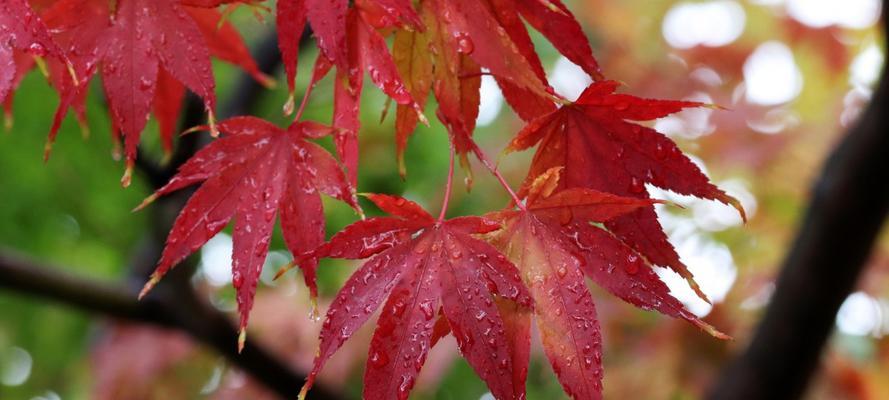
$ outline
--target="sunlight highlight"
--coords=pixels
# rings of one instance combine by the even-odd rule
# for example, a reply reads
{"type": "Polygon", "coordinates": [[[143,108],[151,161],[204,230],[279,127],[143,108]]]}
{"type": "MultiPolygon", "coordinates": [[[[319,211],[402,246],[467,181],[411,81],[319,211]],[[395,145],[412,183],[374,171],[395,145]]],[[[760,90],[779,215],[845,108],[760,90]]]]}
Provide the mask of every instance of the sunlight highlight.
{"type": "Polygon", "coordinates": [[[872,26],[879,18],[881,6],[879,0],[786,0],[786,12],[795,19],[807,25],[817,28],[821,28],[833,25],[854,29],[860,29],[872,26]]]}
{"type": "Polygon", "coordinates": [[[0,363],[0,384],[7,386],[17,386],[26,382],[32,373],[33,360],[29,352],[19,347],[12,347],[6,351],[0,363]]]}
{"type": "Polygon", "coordinates": [[[776,105],[788,102],[798,97],[803,87],[803,76],[795,61],[793,54],[786,45],[778,41],[768,41],[758,46],[745,62],[743,69],[746,88],[746,99],[751,103],[767,106],[776,105]]]}
{"type": "Polygon", "coordinates": [[[843,303],[836,317],[836,324],[839,330],[846,334],[856,336],[864,336],[868,335],[881,336],[886,333],[886,329],[882,326],[885,324],[884,315],[887,307],[876,299],[860,291],[850,294],[843,303]]]}
{"type": "Polygon", "coordinates": [[[489,75],[483,75],[481,79],[479,112],[476,121],[476,125],[481,127],[489,125],[495,121],[501,110],[503,105],[504,99],[500,89],[497,84],[495,79],[489,75]]]}
{"type": "Polygon", "coordinates": [[[557,61],[548,77],[549,82],[556,92],[567,99],[572,100],[576,99],[592,81],[588,74],[579,66],[562,56],[557,61]]]}
{"type": "Polygon", "coordinates": [[[743,33],[746,20],[746,15],[743,8],[735,1],[721,0],[722,1],[699,2],[683,2],[672,7],[665,16],[662,27],[662,32],[665,39],[672,47],[683,49],[690,48],[700,45],[712,47],[724,46],[733,42],[743,33]]]}
{"type": "Polygon", "coordinates": [[[231,282],[232,276],[231,267],[233,246],[232,237],[224,232],[220,232],[206,243],[201,249],[201,260],[199,265],[199,269],[207,280],[212,286],[219,287],[227,285],[231,282]]]}

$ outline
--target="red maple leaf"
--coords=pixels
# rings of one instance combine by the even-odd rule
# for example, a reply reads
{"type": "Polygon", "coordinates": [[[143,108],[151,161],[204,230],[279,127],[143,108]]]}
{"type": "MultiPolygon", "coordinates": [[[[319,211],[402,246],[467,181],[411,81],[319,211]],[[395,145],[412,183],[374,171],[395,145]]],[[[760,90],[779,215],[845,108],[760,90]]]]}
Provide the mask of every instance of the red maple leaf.
{"type": "Polygon", "coordinates": [[[211,9],[227,1],[175,0],[120,0],[112,4],[105,0],[59,0],[42,13],[56,40],[73,63],[73,70],[84,83],[76,86],[65,74],[53,73],[60,68],[49,63],[51,81],[61,98],[47,145],[47,155],[62,120],[71,106],[82,116],[88,81],[100,70],[114,128],[123,134],[128,169],[122,182],[126,185],[141,135],[153,106],[158,119],[165,149],[169,150],[185,86],[203,99],[212,124],[215,105],[215,86],[209,57],[211,53],[222,59],[240,66],[262,82],[269,84],[271,80],[258,70],[241,38],[230,24],[220,21],[220,14],[211,9]]]}
{"type": "Polygon", "coordinates": [[[67,62],[61,51],[53,41],[44,23],[31,8],[26,0],[4,0],[0,5],[0,101],[7,101],[11,91],[19,84],[24,71],[31,67],[30,57],[16,56],[16,54],[25,54],[37,57],[51,55],[67,62]]]}
{"type": "MultiPolygon", "coordinates": [[[[279,43],[291,97],[294,90],[294,80],[296,75],[299,51],[299,41],[308,22],[312,28],[319,47],[326,58],[341,69],[347,70],[350,66],[349,41],[354,40],[348,37],[348,26],[357,22],[348,18],[349,10],[349,0],[282,0],[277,3],[276,15],[279,43]]],[[[371,25],[377,28],[383,28],[399,25],[408,24],[413,29],[420,28],[419,20],[409,0],[360,0],[355,2],[355,7],[361,10],[362,20],[370,21],[371,25]]]]}
{"type": "Polygon", "coordinates": [[[371,344],[365,375],[364,397],[368,399],[406,399],[433,343],[436,329],[435,317],[439,308],[457,340],[461,353],[499,399],[524,399],[524,384],[515,384],[512,371],[516,368],[527,369],[527,360],[516,360],[505,329],[507,324],[501,317],[496,300],[507,299],[528,308],[531,302],[514,265],[489,244],[471,236],[496,230],[499,225],[480,217],[462,217],[444,221],[435,219],[413,202],[395,196],[369,195],[370,200],[395,217],[370,218],[350,225],[314,252],[311,256],[355,259],[371,257],[351,277],[337,295],[326,316],[321,335],[320,348],[302,395],[309,389],[325,363],[348,338],[383,304],[382,310],[371,344]]]}
{"type": "MultiPolygon", "coordinates": [[[[522,189],[525,194],[532,180],[554,167],[563,167],[559,188],[581,187],[598,190],[622,196],[649,199],[644,183],[680,193],[719,201],[734,206],[744,216],[743,210],[738,201],[714,186],[695,164],[683,154],[673,141],[653,129],[631,122],[649,120],[666,116],[686,108],[705,106],[700,103],[692,102],[645,99],[623,94],[614,94],[619,84],[610,80],[592,83],[576,101],[530,122],[508,145],[507,151],[524,150],[536,144],[539,146],[522,189]]],[[[686,279],[699,296],[706,298],[666,237],[656,217],[653,207],[646,207],[604,223],[609,230],[653,264],[669,267],[686,279]]]]}
{"type": "MultiPolygon", "coordinates": [[[[280,212],[282,230],[287,247],[296,256],[313,250],[324,241],[324,218],[320,193],[339,199],[358,209],[353,192],[335,158],[322,148],[306,139],[323,137],[332,133],[333,128],[311,122],[297,122],[285,130],[256,117],[236,117],[219,123],[219,129],[226,135],[199,151],[183,165],[169,183],[150,196],[139,208],[143,207],[158,197],[205,180],[188,201],[174,223],[156,270],[140,295],[144,296],[172,267],[196,250],[221,230],[234,218],[232,275],[240,314],[241,344],[259,277],[268,249],[276,214],[280,212]]],[[[307,282],[314,282],[315,263],[309,260],[302,265],[307,282]]]]}
{"type": "Polygon", "coordinates": [[[347,8],[347,2],[326,2],[322,5],[315,0],[289,0],[279,3],[277,18],[279,26],[279,46],[281,50],[290,91],[290,97],[284,107],[285,114],[291,114],[294,106],[293,94],[298,48],[298,39],[302,34],[307,16],[315,32],[321,52],[318,57],[310,83],[295,118],[299,119],[304,105],[315,83],[325,76],[333,66],[337,66],[334,93],[333,125],[343,130],[335,138],[337,151],[345,166],[350,180],[354,186],[357,182],[359,114],[360,100],[365,70],[369,73],[372,82],[398,104],[408,106],[419,115],[422,111],[412,98],[400,76],[387,47],[385,39],[368,20],[378,23],[404,15],[412,21],[413,10],[401,0],[388,0],[381,3],[357,2],[353,8],[347,8]],[[383,3],[392,3],[390,7],[379,8],[383,3]],[[388,13],[392,18],[383,18],[380,13],[388,13]]]}
{"type": "MultiPolygon", "coordinates": [[[[584,188],[571,188],[549,195],[557,187],[559,168],[554,168],[539,177],[529,187],[526,209],[496,212],[491,216],[502,223],[503,229],[493,234],[492,241],[517,267],[535,302],[534,314],[546,355],[566,393],[576,399],[601,399],[603,370],[601,360],[602,349],[600,328],[595,307],[585,281],[585,275],[610,292],[630,303],[645,309],[654,309],[671,316],[684,318],[720,338],[726,337],[684,309],[681,303],[669,294],[669,290],[645,260],[606,230],[591,224],[605,222],[653,203],[649,200],[621,197],[584,188]]],[[[514,324],[516,329],[509,334],[526,341],[529,336],[528,322],[514,324]]],[[[526,312],[512,312],[511,318],[521,320],[530,318],[526,312]]]]}

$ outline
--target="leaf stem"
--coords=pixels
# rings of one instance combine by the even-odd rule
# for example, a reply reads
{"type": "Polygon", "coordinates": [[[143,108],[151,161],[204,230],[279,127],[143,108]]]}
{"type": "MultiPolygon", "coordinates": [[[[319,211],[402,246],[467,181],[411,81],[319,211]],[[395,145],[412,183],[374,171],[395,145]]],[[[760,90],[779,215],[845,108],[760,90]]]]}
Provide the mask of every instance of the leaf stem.
{"type": "Polygon", "coordinates": [[[443,200],[441,210],[437,222],[439,224],[444,221],[446,213],[448,206],[453,184],[453,179],[455,167],[455,148],[453,143],[451,140],[450,144],[449,169],[446,183],[444,199],[443,200]]]}
{"type": "Polygon", "coordinates": [[[484,152],[478,145],[473,143],[473,151],[482,163],[495,177],[510,196],[512,200],[520,210],[527,211],[526,207],[502,175],[496,166],[490,160],[484,152]]]}
{"type": "Polygon", "coordinates": [[[302,115],[306,105],[309,97],[315,85],[315,82],[311,82],[306,89],[294,119],[294,121],[299,121],[302,115]]]}

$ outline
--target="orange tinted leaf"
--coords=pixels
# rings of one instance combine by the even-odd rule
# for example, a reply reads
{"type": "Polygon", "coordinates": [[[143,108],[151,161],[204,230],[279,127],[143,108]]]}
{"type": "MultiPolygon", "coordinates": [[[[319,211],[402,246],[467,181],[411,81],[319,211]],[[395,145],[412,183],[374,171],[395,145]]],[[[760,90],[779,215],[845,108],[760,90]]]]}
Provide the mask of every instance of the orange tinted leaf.
{"type": "Polygon", "coordinates": [[[601,349],[601,334],[595,307],[585,283],[579,262],[563,245],[555,232],[533,215],[526,213],[520,213],[504,222],[504,228],[494,240],[495,245],[503,251],[509,259],[514,261],[535,302],[535,317],[543,346],[550,363],[565,391],[572,397],[578,399],[601,399],[602,378],[601,349]]]}
{"type": "Polygon", "coordinates": [[[380,208],[388,214],[410,220],[429,222],[433,222],[433,217],[417,204],[402,197],[382,194],[366,194],[365,196],[380,208]]]}
{"type": "MultiPolygon", "coordinates": [[[[405,85],[418,105],[419,110],[425,108],[426,101],[432,86],[433,66],[432,59],[429,55],[429,31],[416,31],[398,30],[395,35],[393,45],[393,58],[400,74],[405,80],[405,85]]],[[[404,153],[408,139],[415,129],[419,120],[416,110],[406,105],[398,105],[396,112],[395,128],[396,132],[396,154],[399,171],[403,177],[406,173],[404,162],[404,153]]]]}

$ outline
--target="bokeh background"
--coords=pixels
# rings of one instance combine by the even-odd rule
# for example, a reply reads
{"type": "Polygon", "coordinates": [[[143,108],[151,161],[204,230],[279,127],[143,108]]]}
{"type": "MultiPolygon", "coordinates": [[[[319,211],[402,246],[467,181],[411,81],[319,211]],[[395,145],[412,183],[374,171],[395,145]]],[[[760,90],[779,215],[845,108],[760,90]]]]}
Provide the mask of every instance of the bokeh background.
{"type": "MultiPolygon", "coordinates": [[[[623,90],[640,96],[708,101],[724,108],[688,110],[652,124],[678,142],[721,188],[742,201],[751,219],[744,225],[731,208],[650,188],[655,196],[675,203],[660,208],[659,214],[670,239],[715,305],[698,301],[677,275],[659,270],[674,292],[694,312],[737,339],[721,343],[683,322],[633,308],[591,285],[603,325],[606,399],[692,399],[700,397],[724,364],[745,344],[773,290],[773,279],[809,196],[809,186],[825,157],[866,104],[885,58],[882,36],[876,26],[881,9],[879,0],[720,0],[698,1],[636,0],[576,0],[567,2],[581,21],[606,75],[625,84],[623,90]]],[[[11,130],[0,136],[0,245],[100,281],[119,282],[128,278],[135,251],[148,233],[149,214],[129,211],[151,192],[148,183],[138,175],[129,189],[117,184],[124,169],[108,134],[110,126],[96,81],[87,106],[90,136],[86,141],[73,117],[65,121],[50,162],[42,163],[43,145],[58,98],[38,72],[26,77],[15,99],[11,130]]],[[[0,289],[0,399],[273,399],[271,394],[217,354],[181,334],[140,325],[125,324],[0,289]]],[[[836,318],[836,331],[822,360],[824,366],[808,395],[811,399],[889,399],[889,244],[889,236],[883,235],[858,290],[847,299],[836,318]]],[[[359,191],[401,194],[434,210],[439,208],[447,167],[447,140],[440,124],[419,128],[407,150],[408,180],[397,177],[391,114],[380,123],[386,99],[374,88],[367,88],[362,108],[363,127],[359,191]]],[[[308,294],[297,271],[273,282],[274,271],[291,259],[276,231],[251,320],[250,339],[259,341],[302,370],[309,369],[321,323],[310,320],[308,294]]],[[[419,399],[491,399],[484,385],[458,356],[454,339],[445,339],[432,351],[414,396],[419,399]]],[[[230,281],[230,227],[202,248],[192,284],[218,308],[232,314],[236,308],[230,281]]],[[[497,154],[522,124],[507,107],[493,80],[485,76],[476,139],[491,154],[497,154]]],[[[369,324],[336,355],[319,380],[358,399],[366,352],[373,324],[369,324]]],[[[472,192],[457,190],[450,215],[480,214],[505,206],[508,197],[478,164],[472,192]]],[[[572,99],[590,82],[583,72],[535,35],[551,84],[562,94],[572,99]]],[[[536,346],[528,381],[529,399],[553,399],[565,396],[536,346]]],[[[242,7],[230,16],[251,44],[270,33],[272,14],[242,7]]],[[[324,261],[320,271],[321,312],[354,268],[355,263],[324,261]]],[[[315,91],[304,116],[327,123],[332,110],[331,81],[327,77],[315,91]]],[[[285,84],[262,95],[258,116],[284,124],[280,109],[286,98],[285,84]]],[[[514,186],[524,178],[531,152],[503,156],[499,163],[514,186]]],[[[345,205],[325,200],[329,234],[358,218],[345,205]]],[[[230,99],[239,71],[219,62],[215,71],[221,100],[230,99]]],[[[162,158],[153,120],[145,135],[146,157],[162,158]]],[[[299,90],[304,89],[315,49],[307,49],[302,56],[299,90]]]]}

